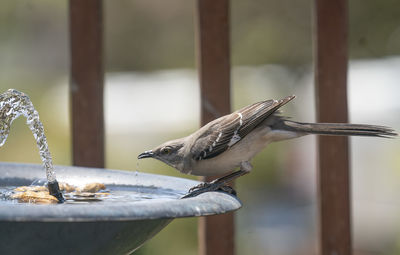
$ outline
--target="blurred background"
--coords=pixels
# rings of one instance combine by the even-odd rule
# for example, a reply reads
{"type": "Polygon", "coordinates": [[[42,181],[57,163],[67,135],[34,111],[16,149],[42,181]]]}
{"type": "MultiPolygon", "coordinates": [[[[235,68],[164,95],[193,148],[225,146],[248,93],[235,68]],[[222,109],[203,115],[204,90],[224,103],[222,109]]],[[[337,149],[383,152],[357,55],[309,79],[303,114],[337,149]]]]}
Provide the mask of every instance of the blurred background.
{"type": "MultiPolygon", "coordinates": [[[[137,161],[136,156],[141,152],[170,139],[187,135],[199,127],[199,93],[195,55],[194,24],[195,1],[179,0],[115,0],[104,2],[106,161],[107,168],[147,172],[190,178],[155,160],[137,161]]],[[[253,0],[249,1],[231,0],[232,111],[259,100],[295,94],[298,98],[282,109],[284,114],[296,120],[310,122],[315,120],[312,51],[312,1],[300,0],[253,0]]],[[[315,254],[317,245],[316,178],[315,136],[308,136],[299,139],[273,144],[255,158],[253,172],[239,179],[236,188],[244,206],[236,214],[236,254],[271,254],[276,255],[315,254]]],[[[41,117],[55,164],[71,165],[68,84],[69,72],[68,15],[68,2],[45,0],[3,0],[0,4],[0,87],[2,92],[9,88],[21,90],[30,96],[41,117]]],[[[350,54],[348,97],[351,122],[385,125],[400,129],[400,2],[395,0],[349,0],[350,54]]],[[[400,254],[400,139],[351,138],[352,196],[354,247],[357,255],[400,254]]],[[[134,254],[197,254],[197,219],[180,219],[175,221],[134,254]]],[[[7,142],[0,150],[0,161],[40,163],[38,152],[31,133],[21,118],[14,122],[7,142]]]]}

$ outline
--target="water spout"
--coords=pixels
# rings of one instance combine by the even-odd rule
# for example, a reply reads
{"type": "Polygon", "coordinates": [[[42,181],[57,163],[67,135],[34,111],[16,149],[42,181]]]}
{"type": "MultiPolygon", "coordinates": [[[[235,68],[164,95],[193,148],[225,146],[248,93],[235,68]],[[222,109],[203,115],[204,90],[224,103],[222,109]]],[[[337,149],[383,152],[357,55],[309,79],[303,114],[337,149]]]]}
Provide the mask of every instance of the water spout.
{"type": "Polygon", "coordinates": [[[54,170],[54,169],[46,138],[44,131],[43,125],[39,119],[39,114],[35,109],[29,97],[25,94],[14,89],[10,89],[0,95],[0,147],[3,146],[9,134],[12,122],[21,115],[23,115],[27,118],[26,122],[32,132],[37,144],[44,168],[45,168],[49,191],[51,195],[55,196],[60,202],[65,201],[59,187],[54,170]]]}

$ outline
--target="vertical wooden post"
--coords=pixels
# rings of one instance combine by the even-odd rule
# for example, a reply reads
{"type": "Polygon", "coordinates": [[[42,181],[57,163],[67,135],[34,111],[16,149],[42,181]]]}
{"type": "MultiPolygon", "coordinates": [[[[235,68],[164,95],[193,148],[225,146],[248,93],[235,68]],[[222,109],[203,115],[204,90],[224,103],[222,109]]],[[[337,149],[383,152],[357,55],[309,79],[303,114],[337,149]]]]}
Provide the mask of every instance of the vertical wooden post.
{"type": "Polygon", "coordinates": [[[72,107],[72,131],[73,165],[97,167],[104,167],[104,128],[103,105],[103,61],[102,28],[102,0],[69,0],[69,9],[71,69],[70,72],[70,91],[72,107]]]}
{"type": "MultiPolygon", "coordinates": [[[[196,27],[198,63],[201,94],[201,123],[203,125],[214,119],[226,114],[230,112],[230,42],[229,19],[229,0],[197,0],[197,29],[196,27]]],[[[203,217],[199,219],[199,254],[204,255],[223,255],[234,254],[234,215],[232,213],[222,215],[203,217]]],[[[216,176],[203,179],[209,181],[217,177],[216,176]]]]}
{"type": "MultiPolygon", "coordinates": [[[[315,75],[317,110],[317,118],[319,122],[348,122],[347,105],[347,90],[346,92],[348,54],[347,45],[348,33],[347,0],[315,0],[315,75]]],[[[348,139],[344,137],[319,136],[318,141],[319,163],[319,175],[318,179],[319,195],[320,239],[320,253],[326,255],[336,254],[341,255],[349,255],[352,251],[351,228],[350,183],[348,139]]]]}

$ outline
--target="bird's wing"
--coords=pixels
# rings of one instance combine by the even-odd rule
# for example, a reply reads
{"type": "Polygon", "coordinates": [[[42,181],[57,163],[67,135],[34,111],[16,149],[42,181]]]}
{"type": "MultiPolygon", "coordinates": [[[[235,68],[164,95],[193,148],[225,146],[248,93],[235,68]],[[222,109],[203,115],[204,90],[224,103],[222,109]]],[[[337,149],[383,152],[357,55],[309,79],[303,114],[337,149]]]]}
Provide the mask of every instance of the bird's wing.
{"type": "Polygon", "coordinates": [[[194,159],[197,160],[208,159],[217,156],[234,145],[242,139],[263,121],[277,110],[283,105],[291,100],[296,96],[289,96],[280,100],[268,100],[252,104],[212,122],[209,127],[205,128],[204,132],[195,140],[191,150],[194,159]]]}

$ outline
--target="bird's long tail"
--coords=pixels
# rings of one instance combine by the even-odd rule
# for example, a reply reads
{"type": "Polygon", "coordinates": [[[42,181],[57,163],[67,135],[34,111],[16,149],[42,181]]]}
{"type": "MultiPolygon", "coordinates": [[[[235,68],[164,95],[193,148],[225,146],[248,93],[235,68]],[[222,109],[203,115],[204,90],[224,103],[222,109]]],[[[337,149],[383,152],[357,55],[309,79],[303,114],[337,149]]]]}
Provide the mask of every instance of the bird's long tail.
{"type": "Polygon", "coordinates": [[[281,120],[277,128],[282,130],[291,131],[309,134],[333,135],[356,136],[363,136],[386,137],[393,137],[398,135],[394,130],[388,127],[382,126],[359,124],[335,123],[304,123],[287,120],[281,120]]]}

